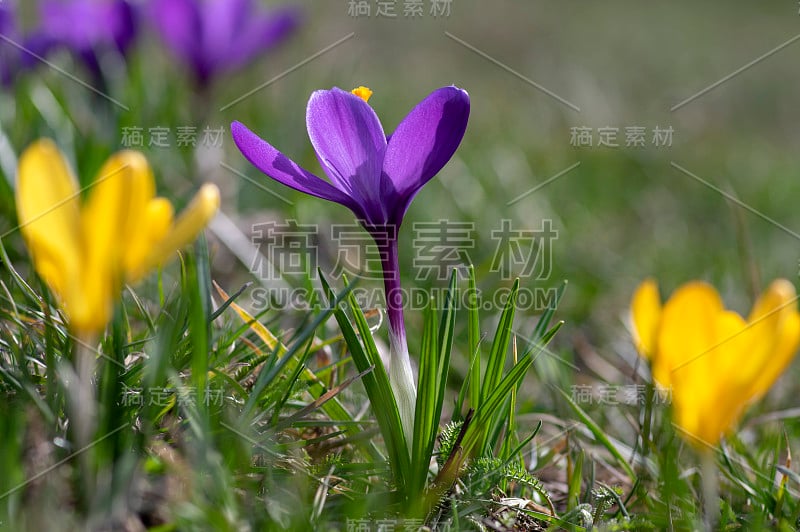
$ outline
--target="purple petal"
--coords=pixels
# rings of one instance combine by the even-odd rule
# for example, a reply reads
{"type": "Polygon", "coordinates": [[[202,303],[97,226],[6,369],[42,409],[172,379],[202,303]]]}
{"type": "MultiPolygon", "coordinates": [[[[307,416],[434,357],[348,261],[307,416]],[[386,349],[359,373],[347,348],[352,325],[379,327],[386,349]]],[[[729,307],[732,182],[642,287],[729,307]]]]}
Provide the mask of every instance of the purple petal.
{"type": "Polygon", "coordinates": [[[234,68],[244,62],[244,58],[239,55],[243,27],[248,23],[254,15],[253,10],[253,2],[249,0],[213,0],[205,3],[201,3],[199,8],[201,28],[201,33],[198,37],[201,42],[203,59],[213,73],[227,68],[234,68]]]}
{"type": "MultiPolygon", "coordinates": [[[[437,89],[418,104],[403,120],[391,136],[387,146],[383,167],[383,171],[397,198],[396,210],[391,213],[392,221],[399,224],[413,197],[431,178],[435,176],[450,159],[461,142],[466,129],[470,108],[470,102],[467,92],[454,86],[437,89]]],[[[389,195],[393,191],[385,190],[384,195],[389,195]]]]}
{"type": "Polygon", "coordinates": [[[262,11],[255,0],[150,0],[147,13],[150,21],[162,36],[166,44],[178,58],[188,63],[201,83],[207,83],[215,75],[244,65],[288,36],[297,26],[299,18],[295,8],[285,8],[272,12],[262,11]]]}
{"type": "Polygon", "coordinates": [[[124,54],[135,40],[138,31],[139,21],[132,5],[126,0],[116,2],[113,15],[116,22],[112,35],[118,49],[124,54]]]}
{"type": "Polygon", "coordinates": [[[15,28],[15,13],[13,8],[11,4],[7,3],[0,3],[0,31],[4,34],[11,31],[15,28]]]}
{"type": "MultiPolygon", "coordinates": [[[[14,71],[18,65],[19,55],[19,50],[8,42],[0,39],[0,85],[10,87],[14,71]]],[[[0,3],[0,34],[16,43],[17,35],[15,20],[15,12],[10,4],[0,3]]]]}
{"type": "Polygon", "coordinates": [[[44,32],[38,31],[26,36],[23,42],[23,45],[26,51],[20,54],[22,65],[26,68],[32,68],[40,64],[40,59],[48,55],[58,44],[44,32]]]}
{"type": "Polygon", "coordinates": [[[300,17],[298,9],[290,6],[269,12],[259,13],[248,13],[243,21],[233,41],[237,48],[232,55],[231,60],[236,66],[240,66],[250,61],[262,53],[276,46],[286,39],[299,25],[300,17]]]}
{"type": "Polygon", "coordinates": [[[372,223],[385,223],[388,209],[381,197],[381,171],[386,144],[386,138],[378,117],[368,103],[351,93],[336,88],[314,92],[309,101],[307,111],[307,129],[318,158],[324,170],[336,187],[351,196],[362,208],[366,215],[366,220],[372,223]]]}
{"type": "Polygon", "coordinates": [[[345,205],[355,211],[360,216],[359,208],[350,197],[327,182],[299,166],[271,145],[259,137],[238,121],[231,123],[231,132],[235,143],[246,159],[262,172],[271,178],[285,185],[310,195],[345,205]]]}
{"type": "Polygon", "coordinates": [[[202,73],[205,69],[203,62],[201,25],[199,9],[197,3],[192,0],[152,0],[147,4],[146,11],[147,18],[161,36],[164,42],[173,54],[190,65],[196,73],[202,73]]]}
{"type": "Polygon", "coordinates": [[[133,9],[125,0],[74,0],[67,2],[60,0],[49,0],[41,3],[41,30],[58,44],[69,47],[79,53],[93,51],[100,47],[112,45],[124,52],[131,42],[135,33],[133,9]]]}

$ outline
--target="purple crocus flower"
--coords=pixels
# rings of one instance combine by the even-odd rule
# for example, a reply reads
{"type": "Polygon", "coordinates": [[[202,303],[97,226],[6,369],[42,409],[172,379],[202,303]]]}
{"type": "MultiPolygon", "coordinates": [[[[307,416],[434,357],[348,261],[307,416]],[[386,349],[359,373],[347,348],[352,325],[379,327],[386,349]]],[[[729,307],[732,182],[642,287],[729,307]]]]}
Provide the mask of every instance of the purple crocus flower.
{"type": "Polygon", "coordinates": [[[146,9],[147,17],[175,56],[188,64],[200,85],[206,85],[216,74],[244,66],[259,54],[277,45],[293,32],[299,22],[299,14],[295,8],[286,7],[267,12],[259,9],[255,0],[151,0],[146,9]]]}
{"type": "MultiPolygon", "coordinates": [[[[57,49],[67,49],[78,55],[94,73],[99,74],[101,70],[99,55],[114,49],[124,55],[132,43],[136,34],[136,21],[132,6],[125,0],[44,0],[40,5],[40,17],[39,26],[26,40],[27,47],[38,56],[42,57],[57,49]]],[[[35,63],[37,59],[30,55],[24,59],[28,65],[35,63]]]]}
{"type": "Polygon", "coordinates": [[[375,112],[367,102],[372,92],[364,87],[348,92],[338,88],[313,92],[308,104],[306,121],[309,136],[323,170],[330,181],[324,180],[301,167],[239,122],[232,122],[231,131],[237,147],[254,166],[273,179],[302,192],[348,206],[372,236],[381,253],[390,331],[390,361],[389,374],[409,444],[412,440],[416,393],[407,346],[398,260],[398,231],[408,207],[417,193],[450,159],[461,142],[466,129],[470,107],[467,91],[451,86],[437,89],[418,104],[401,122],[391,136],[387,137],[375,112]]]}
{"type": "Polygon", "coordinates": [[[11,84],[14,71],[17,69],[19,61],[19,50],[5,39],[17,42],[17,33],[14,10],[11,4],[12,3],[0,3],[0,33],[4,38],[0,43],[0,85],[7,86],[11,84]]]}

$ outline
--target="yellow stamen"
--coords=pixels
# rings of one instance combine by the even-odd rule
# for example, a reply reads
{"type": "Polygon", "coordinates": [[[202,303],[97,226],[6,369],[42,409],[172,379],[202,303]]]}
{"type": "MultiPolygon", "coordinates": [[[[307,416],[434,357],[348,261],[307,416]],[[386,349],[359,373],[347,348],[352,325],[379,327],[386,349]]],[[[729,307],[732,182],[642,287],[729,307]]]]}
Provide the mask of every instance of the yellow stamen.
{"type": "Polygon", "coordinates": [[[363,99],[367,103],[373,92],[372,90],[364,86],[360,86],[350,91],[355,95],[363,99]]]}

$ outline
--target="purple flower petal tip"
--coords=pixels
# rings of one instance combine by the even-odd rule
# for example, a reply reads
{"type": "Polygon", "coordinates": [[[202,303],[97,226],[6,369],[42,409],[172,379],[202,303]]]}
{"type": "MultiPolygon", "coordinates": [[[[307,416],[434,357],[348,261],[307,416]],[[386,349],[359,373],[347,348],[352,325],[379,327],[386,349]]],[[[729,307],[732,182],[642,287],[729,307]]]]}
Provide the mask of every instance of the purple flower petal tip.
{"type": "Polygon", "coordinates": [[[231,133],[236,146],[249,162],[264,174],[283,184],[301,192],[345,205],[351,208],[357,207],[349,197],[327,182],[301,167],[267,142],[262,139],[240,122],[235,121],[231,123],[231,133]]]}
{"type": "Polygon", "coordinates": [[[253,60],[259,55],[279,44],[294,32],[300,23],[300,11],[293,7],[285,7],[264,11],[255,0],[150,0],[145,9],[145,17],[159,34],[172,53],[189,66],[200,84],[206,84],[222,72],[241,67],[253,60]]]}
{"type": "Polygon", "coordinates": [[[136,20],[132,6],[125,0],[74,0],[67,2],[60,0],[47,0],[40,5],[41,17],[40,32],[60,46],[67,47],[79,53],[94,51],[103,47],[113,46],[123,53],[133,41],[136,31],[136,20]]]}
{"type": "Polygon", "coordinates": [[[465,134],[470,111],[470,102],[468,92],[453,85],[435,90],[418,104],[401,122],[392,134],[387,147],[383,168],[386,179],[386,193],[391,192],[397,198],[391,217],[399,223],[417,192],[444,167],[454,154],[465,134]]]}
{"type": "Polygon", "coordinates": [[[307,108],[306,123],[310,139],[320,163],[330,182],[324,181],[298,166],[238,122],[231,125],[236,144],[248,160],[267,175],[295,189],[348,206],[370,230],[376,232],[388,226],[399,227],[406,211],[417,192],[444,167],[454,154],[465,134],[470,110],[470,102],[468,93],[454,85],[435,90],[412,109],[388,138],[373,108],[362,98],[336,87],[312,93],[307,108]]]}

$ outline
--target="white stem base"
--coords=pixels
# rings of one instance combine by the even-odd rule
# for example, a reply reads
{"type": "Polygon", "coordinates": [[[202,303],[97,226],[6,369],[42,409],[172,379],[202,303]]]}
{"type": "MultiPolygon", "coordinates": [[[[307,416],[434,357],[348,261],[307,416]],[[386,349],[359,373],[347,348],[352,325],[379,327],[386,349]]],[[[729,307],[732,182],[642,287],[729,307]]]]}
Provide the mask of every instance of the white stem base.
{"type": "Polygon", "coordinates": [[[398,337],[390,329],[390,356],[389,379],[398,407],[408,449],[411,453],[413,438],[416,401],[416,387],[413,376],[407,345],[404,337],[398,337]]]}
{"type": "Polygon", "coordinates": [[[713,451],[705,451],[701,458],[701,471],[704,506],[704,524],[707,530],[714,530],[718,521],[720,512],[718,474],[716,463],[713,451]]]}

